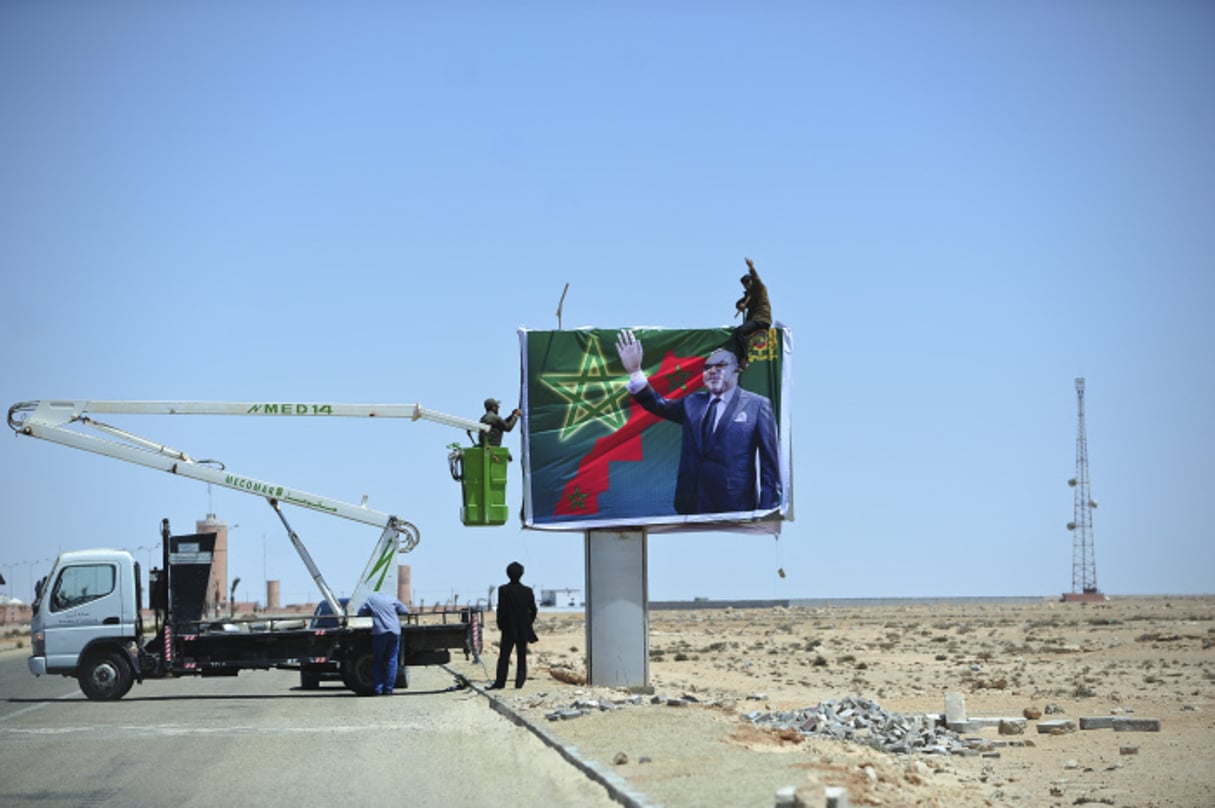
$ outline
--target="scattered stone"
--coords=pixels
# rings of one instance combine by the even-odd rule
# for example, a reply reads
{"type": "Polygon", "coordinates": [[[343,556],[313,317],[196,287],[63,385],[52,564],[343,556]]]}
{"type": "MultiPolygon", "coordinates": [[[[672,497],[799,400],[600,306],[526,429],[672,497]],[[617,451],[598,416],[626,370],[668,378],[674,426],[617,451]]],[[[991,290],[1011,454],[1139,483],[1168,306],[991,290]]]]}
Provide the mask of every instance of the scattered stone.
{"type": "Polygon", "coordinates": [[[1037,730],[1039,734],[1064,734],[1076,731],[1076,726],[1074,722],[1068,719],[1061,719],[1057,720],[1042,721],[1037,724],[1037,730]]]}
{"type": "Polygon", "coordinates": [[[1026,725],[1024,721],[1010,720],[1000,720],[998,727],[998,731],[1000,735],[1021,735],[1025,733],[1026,725]]]}
{"type": "Polygon", "coordinates": [[[1108,729],[1112,728],[1115,718],[1112,716],[1086,717],[1079,718],[1079,726],[1080,730],[1108,729]]]}
{"type": "Polygon", "coordinates": [[[1044,712],[1049,715],[1050,714],[1064,714],[1065,712],[1063,708],[1056,704],[1051,703],[1046,705],[1044,712]]]}
{"type": "Polygon", "coordinates": [[[767,701],[768,697],[766,693],[751,693],[746,696],[746,700],[759,701],[767,701]]]}
{"type": "Polygon", "coordinates": [[[847,791],[841,787],[827,787],[824,789],[825,803],[826,808],[849,808],[849,803],[847,791]]]}
{"type": "Polygon", "coordinates": [[[963,694],[951,691],[947,691],[945,695],[945,707],[946,725],[951,729],[956,729],[954,725],[967,721],[967,715],[965,701],[963,694]]]}
{"type": "Polygon", "coordinates": [[[826,796],[824,784],[814,775],[808,775],[805,782],[800,786],[796,787],[794,794],[794,808],[820,808],[826,804],[826,796]]]}
{"type": "Polygon", "coordinates": [[[1065,762],[1064,767],[1065,769],[1072,770],[1079,768],[1078,762],[1074,759],[1070,759],[1065,762]]]}
{"type": "Polygon", "coordinates": [[[622,751],[615,754],[613,760],[613,764],[618,766],[627,764],[629,761],[628,755],[622,751]]]}
{"type": "Polygon", "coordinates": [[[568,684],[581,685],[586,685],[586,680],[585,675],[568,667],[560,666],[552,666],[548,669],[550,674],[553,678],[568,684]]]}
{"type": "Polygon", "coordinates": [[[676,707],[686,707],[689,703],[688,701],[682,698],[669,698],[666,702],[667,706],[676,707]]]}
{"type": "Polygon", "coordinates": [[[1123,745],[1119,749],[1119,755],[1138,755],[1139,751],[1139,746],[1123,745]]]}
{"type": "Polygon", "coordinates": [[[1018,717],[970,717],[966,723],[978,729],[987,728],[998,728],[1001,724],[1008,723],[1018,724],[1024,727],[1025,723],[1025,719],[1018,717]]]}
{"type": "Polygon", "coordinates": [[[1023,716],[1028,720],[1033,720],[1035,721],[1041,718],[1042,714],[1042,710],[1036,707],[1033,706],[1023,709],[1023,716]]]}
{"type": "Polygon", "coordinates": [[[638,759],[639,764],[647,764],[652,762],[652,758],[648,756],[642,756],[638,759]]]}
{"type": "Polygon", "coordinates": [[[997,727],[1002,719],[997,717],[969,717],[965,723],[974,728],[972,731],[977,731],[980,729],[988,727],[997,727]]]}
{"type": "Polygon", "coordinates": [[[1163,723],[1158,719],[1146,719],[1120,718],[1113,719],[1113,728],[1115,732],[1126,732],[1130,731],[1147,732],[1160,732],[1163,723]]]}
{"type": "Polygon", "coordinates": [[[796,786],[786,786],[779,789],[775,792],[774,804],[774,808],[796,808],[796,786]]]}

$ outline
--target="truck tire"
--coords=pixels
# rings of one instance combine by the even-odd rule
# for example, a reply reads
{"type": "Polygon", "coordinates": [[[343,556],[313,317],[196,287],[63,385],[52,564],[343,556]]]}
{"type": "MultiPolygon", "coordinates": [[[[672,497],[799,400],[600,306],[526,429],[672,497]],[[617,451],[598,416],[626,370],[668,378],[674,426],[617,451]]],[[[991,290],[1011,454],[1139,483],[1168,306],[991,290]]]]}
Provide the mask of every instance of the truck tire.
{"type": "Polygon", "coordinates": [[[374,695],[374,658],[369,648],[353,652],[342,662],[342,673],[343,681],[347,688],[359,695],[374,695]]]}
{"type": "Polygon", "coordinates": [[[117,650],[110,650],[91,654],[78,671],[78,682],[83,693],[91,700],[119,700],[130,690],[133,683],[133,675],[130,664],[125,654],[117,650]]]}

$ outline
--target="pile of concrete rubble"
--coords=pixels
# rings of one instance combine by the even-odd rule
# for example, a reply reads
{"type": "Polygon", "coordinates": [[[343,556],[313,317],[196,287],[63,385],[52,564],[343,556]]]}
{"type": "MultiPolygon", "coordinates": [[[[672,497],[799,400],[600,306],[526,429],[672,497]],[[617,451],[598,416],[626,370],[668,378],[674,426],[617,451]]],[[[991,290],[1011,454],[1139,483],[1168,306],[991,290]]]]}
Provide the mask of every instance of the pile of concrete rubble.
{"type": "Polygon", "coordinates": [[[755,711],[743,714],[743,718],[760,727],[777,730],[795,730],[805,735],[859,742],[894,754],[979,754],[986,743],[980,739],[964,739],[957,733],[944,726],[942,716],[930,714],[908,716],[885,710],[872,700],[850,696],[837,700],[833,699],[800,710],[768,712],[755,711]]]}

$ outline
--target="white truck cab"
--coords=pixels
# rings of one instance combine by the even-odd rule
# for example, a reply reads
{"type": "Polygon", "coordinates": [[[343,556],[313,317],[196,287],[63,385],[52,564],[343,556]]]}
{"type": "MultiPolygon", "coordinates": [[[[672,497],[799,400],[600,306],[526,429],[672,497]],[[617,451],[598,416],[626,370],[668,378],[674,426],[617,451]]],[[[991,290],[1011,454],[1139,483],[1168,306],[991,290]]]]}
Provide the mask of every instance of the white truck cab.
{"type": "Polygon", "coordinates": [[[84,663],[91,663],[90,677],[101,677],[101,685],[106,685],[115,665],[106,665],[111,654],[125,655],[123,666],[130,657],[141,629],[139,605],[141,599],[139,565],[128,552],[116,550],[91,550],[61,553],[50,574],[40,582],[32,611],[32,654],[28,660],[29,671],[35,675],[50,674],[80,676],[84,663]]]}

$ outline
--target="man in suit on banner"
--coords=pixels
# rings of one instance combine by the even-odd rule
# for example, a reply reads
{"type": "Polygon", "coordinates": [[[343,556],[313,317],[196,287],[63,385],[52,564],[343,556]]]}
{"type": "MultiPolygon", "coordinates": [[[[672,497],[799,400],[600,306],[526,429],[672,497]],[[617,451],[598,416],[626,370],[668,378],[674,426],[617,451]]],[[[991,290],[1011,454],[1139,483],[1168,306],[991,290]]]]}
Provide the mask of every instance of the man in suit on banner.
{"type": "Polygon", "coordinates": [[[731,350],[717,349],[706,358],[703,373],[704,389],[671,401],[653,389],[642,369],[643,347],[630,330],[620,331],[616,347],[625,371],[629,373],[628,391],[639,404],[653,414],[682,425],[682,439],[674,506],[677,513],[688,514],[770,511],[779,507],[781,499],[778,440],[773,408],[767,397],[738,388],[739,369],[737,356],[731,350]]]}

